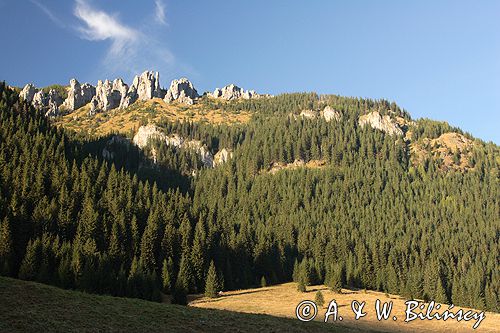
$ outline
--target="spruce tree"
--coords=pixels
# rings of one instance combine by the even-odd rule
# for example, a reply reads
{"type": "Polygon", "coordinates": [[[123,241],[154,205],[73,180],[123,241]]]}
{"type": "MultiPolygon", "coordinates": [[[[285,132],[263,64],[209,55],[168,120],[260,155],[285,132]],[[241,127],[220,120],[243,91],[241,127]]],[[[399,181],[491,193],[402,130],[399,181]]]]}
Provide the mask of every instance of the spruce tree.
{"type": "Polygon", "coordinates": [[[319,307],[323,307],[324,303],[324,298],[322,292],[319,290],[318,290],[315,295],[315,302],[319,307]]]}
{"type": "Polygon", "coordinates": [[[220,289],[219,281],[215,265],[214,264],[213,259],[210,263],[209,269],[207,273],[206,279],[205,292],[205,296],[209,298],[214,298],[218,296],[218,293],[220,289]]]}
{"type": "Polygon", "coordinates": [[[13,254],[13,244],[10,223],[9,219],[6,216],[3,221],[0,225],[0,275],[4,275],[9,276],[11,273],[13,254]]]}

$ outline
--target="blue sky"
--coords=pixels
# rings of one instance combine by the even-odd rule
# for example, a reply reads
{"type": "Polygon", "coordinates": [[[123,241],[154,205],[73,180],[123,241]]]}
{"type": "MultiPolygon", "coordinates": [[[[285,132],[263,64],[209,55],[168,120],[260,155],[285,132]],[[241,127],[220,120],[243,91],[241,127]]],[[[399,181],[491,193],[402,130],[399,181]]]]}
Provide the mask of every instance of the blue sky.
{"type": "Polygon", "coordinates": [[[66,83],[73,77],[95,84],[98,79],[122,77],[129,83],[135,74],[147,69],[160,71],[161,85],[166,87],[172,79],[184,76],[190,78],[201,93],[233,82],[245,88],[273,94],[302,91],[387,99],[394,101],[411,113],[414,118],[424,117],[447,121],[482,139],[500,144],[500,1],[353,1],[320,1],[268,0],[248,1],[100,0],[0,0],[0,20],[4,28],[0,38],[0,79],[19,86],[32,81],[37,87],[55,83],[66,83]]]}

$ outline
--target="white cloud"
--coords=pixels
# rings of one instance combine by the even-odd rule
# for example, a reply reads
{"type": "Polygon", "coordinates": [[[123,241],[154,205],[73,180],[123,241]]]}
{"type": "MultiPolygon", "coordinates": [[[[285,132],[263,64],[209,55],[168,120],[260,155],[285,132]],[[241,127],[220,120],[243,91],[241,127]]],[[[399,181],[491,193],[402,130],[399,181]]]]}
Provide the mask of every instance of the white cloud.
{"type": "Polygon", "coordinates": [[[65,27],[64,23],[58,18],[54,15],[52,11],[50,10],[44,5],[38,1],[34,0],[31,0],[31,2],[39,8],[53,23],[62,28],[65,27]]]}
{"type": "Polygon", "coordinates": [[[167,25],[166,17],[165,12],[165,3],[161,0],[155,0],[155,18],[156,22],[160,24],[167,25]]]}
{"type": "Polygon", "coordinates": [[[86,26],[79,28],[83,38],[93,41],[111,40],[110,56],[114,56],[125,55],[133,50],[133,46],[137,41],[140,35],[139,32],[120,23],[117,19],[102,11],[96,10],[91,7],[83,0],[77,0],[74,15],[84,22],[86,26]]]}
{"type": "MultiPolygon", "coordinates": [[[[171,71],[175,61],[175,57],[169,50],[164,43],[154,37],[156,35],[151,32],[148,26],[141,27],[148,33],[144,33],[140,30],[127,25],[121,22],[116,15],[111,15],[101,10],[94,8],[85,0],[76,0],[76,4],[74,10],[74,15],[83,22],[84,25],[77,28],[80,33],[81,38],[91,41],[109,41],[111,44],[102,62],[103,68],[98,70],[100,78],[112,78],[116,76],[123,77],[128,80],[134,75],[139,73],[147,69],[152,70],[156,70],[168,75],[171,71]]],[[[156,1],[156,16],[163,19],[166,23],[163,3],[156,1]],[[161,8],[160,13],[157,11],[161,8]]]]}

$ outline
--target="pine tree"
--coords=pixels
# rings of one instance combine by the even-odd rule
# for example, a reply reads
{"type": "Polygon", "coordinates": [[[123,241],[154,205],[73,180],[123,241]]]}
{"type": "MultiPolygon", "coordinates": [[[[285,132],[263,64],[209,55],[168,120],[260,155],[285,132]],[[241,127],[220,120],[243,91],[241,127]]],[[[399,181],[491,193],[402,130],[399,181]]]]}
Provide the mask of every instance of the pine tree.
{"type": "Polygon", "coordinates": [[[261,287],[265,287],[267,286],[267,282],[265,276],[262,276],[261,279],[260,283],[261,287]]]}
{"type": "Polygon", "coordinates": [[[41,245],[38,239],[34,241],[30,241],[26,249],[26,253],[19,270],[19,278],[25,280],[35,280],[37,275],[40,264],[41,250],[41,245]]]}
{"type": "Polygon", "coordinates": [[[205,296],[209,298],[214,298],[218,296],[218,292],[220,289],[219,280],[217,274],[217,273],[213,260],[210,263],[210,264],[206,279],[205,292],[205,296]]]}
{"type": "Polygon", "coordinates": [[[167,294],[170,294],[172,290],[172,277],[171,279],[172,273],[172,269],[173,263],[171,258],[169,257],[168,261],[164,258],[162,269],[162,284],[163,292],[167,294]]]}
{"type": "Polygon", "coordinates": [[[9,219],[6,216],[3,221],[0,225],[0,275],[4,275],[8,276],[12,273],[11,268],[12,270],[13,248],[13,244],[10,223],[9,219]]]}

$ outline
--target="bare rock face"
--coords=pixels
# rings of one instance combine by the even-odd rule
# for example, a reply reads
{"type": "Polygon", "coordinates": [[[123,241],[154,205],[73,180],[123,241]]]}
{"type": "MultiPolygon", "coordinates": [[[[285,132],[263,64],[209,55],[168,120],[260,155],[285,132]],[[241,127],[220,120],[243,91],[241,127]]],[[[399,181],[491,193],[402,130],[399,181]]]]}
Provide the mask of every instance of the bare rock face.
{"type": "Polygon", "coordinates": [[[231,84],[219,89],[220,88],[215,89],[213,93],[208,94],[214,98],[221,98],[227,100],[241,99],[246,99],[257,98],[261,96],[254,91],[255,90],[246,91],[239,87],[233,84],[231,84]]]}
{"type": "Polygon", "coordinates": [[[107,111],[119,107],[121,102],[124,91],[126,94],[127,87],[121,79],[117,79],[112,83],[108,80],[103,81],[99,80],[96,89],[95,101],[91,101],[91,113],[94,113],[98,111],[107,111]]]}
{"type": "Polygon", "coordinates": [[[113,84],[115,90],[121,91],[121,98],[119,106],[121,108],[125,108],[129,106],[137,100],[146,100],[151,99],[155,97],[162,98],[164,93],[160,87],[159,78],[159,72],[145,71],[139,76],[135,76],[132,84],[124,94],[124,86],[126,86],[120,78],[120,82],[115,80],[113,84]]]}
{"type": "Polygon", "coordinates": [[[90,107],[89,116],[92,116],[96,114],[96,113],[100,111],[99,108],[99,102],[96,96],[94,96],[91,101],[90,103],[90,107]]]}
{"type": "Polygon", "coordinates": [[[329,106],[326,106],[323,111],[322,114],[322,115],[326,122],[330,122],[331,120],[340,121],[341,117],[342,117],[342,113],[336,110],[329,106]]]}
{"type": "Polygon", "coordinates": [[[50,89],[48,94],[47,97],[47,105],[46,105],[48,108],[45,114],[46,116],[50,117],[54,117],[58,115],[59,115],[59,107],[63,102],[62,98],[59,96],[58,92],[54,89],[50,89]]]}
{"type": "Polygon", "coordinates": [[[310,119],[314,119],[318,116],[318,112],[317,112],[313,110],[308,109],[306,110],[302,110],[300,114],[300,117],[310,119]]]}
{"type": "Polygon", "coordinates": [[[380,130],[390,135],[402,136],[403,132],[396,121],[392,119],[389,115],[381,116],[379,112],[376,111],[360,116],[358,122],[361,127],[363,127],[368,124],[373,128],[380,130]]]}
{"type": "Polygon", "coordinates": [[[37,91],[37,90],[33,84],[29,83],[30,84],[26,84],[20,93],[20,97],[28,103],[31,103],[35,94],[37,91]]]}
{"type": "Polygon", "coordinates": [[[205,144],[198,140],[187,140],[177,134],[167,135],[154,125],[150,124],[145,126],[141,126],[133,139],[133,143],[141,149],[145,147],[151,139],[157,139],[177,148],[194,150],[198,153],[205,167],[214,167],[214,157],[205,144]]]}
{"type": "Polygon", "coordinates": [[[220,150],[214,155],[214,162],[213,160],[214,167],[225,163],[229,160],[233,158],[233,152],[225,148],[224,148],[220,150]]]}
{"type": "Polygon", "coordinates": [[[134,78],[134,84],[137,82],[137,87],[136,85],[137,90],[138,100],[144,100],[151,99],[154,97],[160,97],[161,93],[160,85],[159,80],[159,72],[145,71],[139,76],[137,81],[134,78]]]}
{"type": "Polygon", "coordinates": [[[91,84],[86,83],[82,85],[75,79],[70,79],[70,87],[68,91],[68,96],[64,102],[64,105],[68,110],[73,111],[81,107],[90,102],[96,93],[96,89],[91,84]]]}
{"type": "Polygon", "coordinates": [[[34,95],[32,100],[32,104],[36,109],[40,109],[48,105],[48,99],[46,95],[43,91],[44,90],[38,90],[34,95]]]}
{"type": "Polygon", "coordinates": [[[27,84],[20,93],[20,98],[31,104],[32,106],[41,111],[44,111],[46,116],[53,117],[59,115],[59,107],[62,103],[62,99],[58,93],[55,89],[50,89],[48,93],[38,89],[31,84],[27,84]]]}
{"type": "Polygon", "coordinates": [[[168,103],[175,101],[189,105],[193,104],[195,99],[199,97],[198,93],[191,82],[186,78],[180,78],[182,79],[172,81],[164,99],[165,102],[168,103]]]}
{"type": "Polygon", "coordinates": [[[143,148],[147,145],[149,140],[152,138],[157,138],[161,140],[165,140],[166,139],[166,135],[161,131],[155,125],[149,124],[148,125],[142,126],[139,128],[133,139],[133,143],[137,146],[142,149],[143,148]]]}

